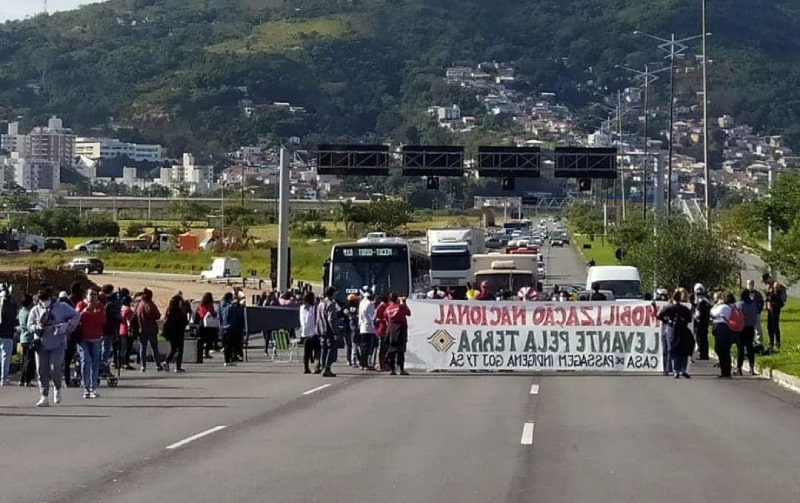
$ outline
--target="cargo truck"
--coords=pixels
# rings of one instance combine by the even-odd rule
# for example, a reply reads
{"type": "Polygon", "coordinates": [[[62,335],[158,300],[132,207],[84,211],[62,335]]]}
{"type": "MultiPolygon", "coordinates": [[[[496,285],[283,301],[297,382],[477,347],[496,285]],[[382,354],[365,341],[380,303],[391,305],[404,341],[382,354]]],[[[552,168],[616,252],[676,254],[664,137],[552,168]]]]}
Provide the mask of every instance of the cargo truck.
{"type": "Polygon", "coordinates": [[[430,260],[429,278],[431,286],[436,286],[442,289],[449,289],[455,293],[462,290],[466,291],[467,284],[471,276],[471,257],[484,253],[486,249],[485,238],[483,231],[473,228],[463,228],[461,229],[429,229],[427,233],[427,249],[430,260]]]}

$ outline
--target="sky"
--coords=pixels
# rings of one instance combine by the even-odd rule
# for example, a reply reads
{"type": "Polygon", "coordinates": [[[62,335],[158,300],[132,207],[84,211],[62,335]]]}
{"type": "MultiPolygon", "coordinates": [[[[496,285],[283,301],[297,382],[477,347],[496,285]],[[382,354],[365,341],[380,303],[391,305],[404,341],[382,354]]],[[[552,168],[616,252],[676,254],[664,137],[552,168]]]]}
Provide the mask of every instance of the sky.
{"type": "MultiPolygon", "coordinates": [[[[12,19],[21,19],[31,15],[43,12],[44,0],[0,0],[0,22],[12,19]]],[[[51,13],[56,11],[73,9],[82,5],[92,3],[96,3],[104,0],[48,0],[48,11],[51,13]]]]}

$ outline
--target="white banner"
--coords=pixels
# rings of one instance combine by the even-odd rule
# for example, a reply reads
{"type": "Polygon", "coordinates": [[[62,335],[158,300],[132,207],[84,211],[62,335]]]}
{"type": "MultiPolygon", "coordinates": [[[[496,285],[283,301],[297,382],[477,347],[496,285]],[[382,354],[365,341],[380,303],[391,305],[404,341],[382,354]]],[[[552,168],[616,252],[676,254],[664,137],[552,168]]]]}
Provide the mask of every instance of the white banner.
{"type": "Polygon", "coordinates": [[[546,371],[562,370],[593,371],[656,372],[664,369],[659,323],[649,302],[624,303],[618,302],[492,302],[470,301],[426,301],[408,300],[412,315],[409,320],[409,339],[406,358],[407,366],[432,370],[489,370],[546,371]]]}

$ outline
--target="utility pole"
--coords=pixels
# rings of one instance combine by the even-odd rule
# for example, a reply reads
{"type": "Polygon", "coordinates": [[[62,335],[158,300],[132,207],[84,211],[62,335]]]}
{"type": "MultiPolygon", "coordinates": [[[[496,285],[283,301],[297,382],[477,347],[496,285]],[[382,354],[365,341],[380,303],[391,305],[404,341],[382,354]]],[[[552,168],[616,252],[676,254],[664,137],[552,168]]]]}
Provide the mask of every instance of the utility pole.
{"type": "Polygon", "coordinates": [[[289,213],[290,182],[289,153],[287,148],[283,147],[280,149],[279,194],[279,213],[278,224],[279,228],[278,241],[278,261],[277,282],[279,291],[284,292],[288,290],[289,286],[289,213]]]}
{"type": "MultiPolygon", "coordinates": [[[[622,124],[622,110],[621,91],[618,89],[617,121],[618,123],[619,150],[617,151],[621,154],[624,147],[622,124]]],[[[624,221],[626,217],[626,199],[625,184],[624,171],[621,175],[622,209],[622,220],[624,221]]]]}
{"type": "MultiPolygon", "coordinates": [[[[616,65],[617,68],[621,68],[631,72],[636,75],[635,79],[643,82],[644,94],[643,100],[644,110],[644,143],[642,175],[642,192],[643,208],[642,212],[643,218],[646,222],[647,216],[647,179],[650,168],[648,151],[649,143],[648,133],[649,119],[649,85],[658,79],[658,74],[670,68],[662,68],[657,70],[651,71],[649,65],[645,65],[644,71],[636,69],[623,65],[616,65]]],[[[654,188],[654,204],[659,198],[658,190],[661,190],[661,176],[660,169],[655,173],[654,188]]]]}
{"type": "Polygon", "coordinates": [[[676,57],[682,54],[688,47],[685,42],[700,38],[705,38],[706,33],[676,40],[674,32],[669,39],[664,38],[640,31],[635,31],[634,34],[644,36],[660,42],[658,48],[667,53],[667,57],[670,61],[670,94],[669,113],[668,174],[668,196],[667,203],[668,213],[671,212],[672,198],[672,188],[673,138],[674,96],[674,61],[676,57]]]}
{"type": "Polygon", "coordinates": [[[710,191],[711,181],[709,159],[709,137],[708,114],[708,102],[707,53],[706,38],[707,40],[706,17],[706,0],[702,0],[702,54],[703,64],[702,68],[703,88],[703,131],[704,143],[703,151],[704,161],[704,174],[705,182],[704,193],[706,217],[706,229],[711,229],[711,208],[710,191]]]}

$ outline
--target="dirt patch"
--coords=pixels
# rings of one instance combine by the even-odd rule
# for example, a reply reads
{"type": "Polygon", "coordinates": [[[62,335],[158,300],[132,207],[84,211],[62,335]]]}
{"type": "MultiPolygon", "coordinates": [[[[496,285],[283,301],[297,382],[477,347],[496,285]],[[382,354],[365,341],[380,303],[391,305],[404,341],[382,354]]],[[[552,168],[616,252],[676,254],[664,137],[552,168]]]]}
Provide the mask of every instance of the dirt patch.
{"type": "Polygon", "coordinates": [[[97,288],[96,284],[87,278],[83,272],[44,268],[6,268],[0,271],[0,282],[13,284],[15,297],[27,292],[35,295],[43,286],[52,287],[55,296],[61,291],[69,292],[72,284],[76,282],[80,283],[83,288],[97,288]]]}

